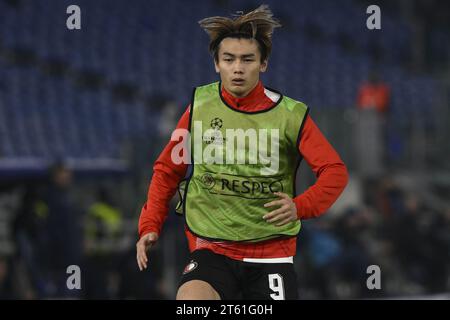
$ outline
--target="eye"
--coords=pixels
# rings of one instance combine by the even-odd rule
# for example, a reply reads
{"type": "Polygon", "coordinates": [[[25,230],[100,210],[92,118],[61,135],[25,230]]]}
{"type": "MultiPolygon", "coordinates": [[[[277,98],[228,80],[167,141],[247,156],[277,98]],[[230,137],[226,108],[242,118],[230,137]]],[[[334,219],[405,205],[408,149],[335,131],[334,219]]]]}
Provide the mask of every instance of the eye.
{"type": "Polygon", "coordinates": [[[244,59],[244,62],[252,62],[255,60],[251,59],[244,59]]]}
{"type": "Polygon", "coordinates": [[[231,62],[233,60],[230,58],[224,58],[223,60],[227,62],[231,62]]]}

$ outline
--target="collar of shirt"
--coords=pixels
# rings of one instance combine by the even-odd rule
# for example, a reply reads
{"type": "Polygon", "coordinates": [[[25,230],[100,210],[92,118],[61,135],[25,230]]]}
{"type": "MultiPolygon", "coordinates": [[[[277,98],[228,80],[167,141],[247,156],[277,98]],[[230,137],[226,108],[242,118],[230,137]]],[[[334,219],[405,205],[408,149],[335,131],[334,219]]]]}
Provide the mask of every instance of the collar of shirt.
{"type": "Polygon", "coordinates": [[[260,80],[255,88],[246,96],[241,98],[235,97],[225,89],[222,84],[221,93],[223,98],[228,105],[233,108],[243,111],[252,112],[264,110],[270,108],[274,103],[265,93],[265,89],[260,80]]]}

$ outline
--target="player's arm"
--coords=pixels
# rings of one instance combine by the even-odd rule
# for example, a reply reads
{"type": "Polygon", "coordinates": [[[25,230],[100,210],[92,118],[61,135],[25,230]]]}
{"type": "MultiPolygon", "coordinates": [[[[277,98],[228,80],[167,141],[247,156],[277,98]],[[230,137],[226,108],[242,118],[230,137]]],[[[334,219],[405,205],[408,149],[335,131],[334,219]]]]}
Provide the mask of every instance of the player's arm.
{"type": "MultiPolygon", "coordinates": [[[[137,255],[137,262],[140,270],[147,268],[147,251],[155,244],[159,237],[163,224],[167,217],[169,209],[169,204],[177,189],[179,183],[185,176],[188,164],[182,163],[177,164],[172,161],[172,150],[183,138],[175,141],[170,141],[159,156],[153,167],[154,172],[152,178],[148,191],[147,200],[141,211],[138,228],[140,238],[136,245],[137,255]]],[[[177,129],[187,129],[189,120],[189,107],[178,122],[177,129]]]]}
{"type": "Polygon", "coordinates": [[[264,207],[269,207],[276,206],[276,209],[265,215],[264,219],[270,223],[274,223],[280,226],[298,219],[306,219],[316,217],[325,212],[337,199],[344,189],[348,182],[348,173],[345,165],[338,154],[325,137],[310,117],[308,115],[306,121],[301,133],[301,137],[299,145],[299,150],[303,157],[317,177],[316,183],[302,194],[292,199],[286,194],[282,193],[277,194],[281,199],[267,203],[264,207]]]}
{"type": "Polygon", "coordinates": [[[302,194],[294,198],[297,210],[297,214],[299,218],[304,219],[314,218],[319,216],[328,210],[337,199],[346,187],[349,178],[347,169],[344,163],[336,151],[310,117],[308,116],[300,142],[300,151],[310,168],[315,174],[317,179],[315,183],[302,194]]]}

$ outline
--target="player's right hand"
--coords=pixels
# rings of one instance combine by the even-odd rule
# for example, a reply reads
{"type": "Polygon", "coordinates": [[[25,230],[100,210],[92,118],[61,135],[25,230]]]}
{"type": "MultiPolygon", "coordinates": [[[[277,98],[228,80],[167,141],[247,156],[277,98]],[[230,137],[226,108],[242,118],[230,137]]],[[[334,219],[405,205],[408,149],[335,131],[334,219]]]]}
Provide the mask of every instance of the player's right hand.
{"type": "Polygon", "coordinates": [[[155,232],[151,232],[147,234],[146,234],[140,238],[136,245],[137,255],[137,261],[140,271],[141,271],[147,268],[147,264],[148,260],[147,256],[147,252],[154,244],[158,240],[158,236],[155,232]]]}

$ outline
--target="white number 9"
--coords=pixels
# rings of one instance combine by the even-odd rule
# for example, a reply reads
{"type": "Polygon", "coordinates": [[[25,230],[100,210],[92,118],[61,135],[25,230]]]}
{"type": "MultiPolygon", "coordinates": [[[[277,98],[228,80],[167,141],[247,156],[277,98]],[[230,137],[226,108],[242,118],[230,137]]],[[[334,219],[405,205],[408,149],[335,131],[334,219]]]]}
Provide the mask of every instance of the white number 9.
{"type": "Polygon", "coordinates": [[[272,291],[274,291],[274,293],[270,294],[270,297],[274,300],[285,300],[285,296],[283,278],[280,274],[269,274],[268,277],[269,282],[269,286],[272,291]]]}

